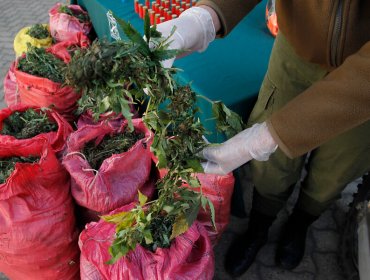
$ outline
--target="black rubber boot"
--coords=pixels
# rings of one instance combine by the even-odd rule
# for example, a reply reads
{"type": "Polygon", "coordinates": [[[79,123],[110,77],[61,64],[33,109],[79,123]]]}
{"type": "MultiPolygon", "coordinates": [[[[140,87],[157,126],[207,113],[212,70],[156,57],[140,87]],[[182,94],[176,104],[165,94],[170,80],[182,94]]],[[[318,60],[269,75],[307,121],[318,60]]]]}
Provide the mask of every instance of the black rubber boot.
{"type": "Polygon", "coordinates": [[[273,221],[274,221],[275,217],[268,216],[258,212],[252,209],[248,226],[247,232],[235,240],[230,247],[226,255],[225,264],[225,269],[231,276],[236,277],[241,275],[250,267],[254,260],[259,250],[267,241],[268,234],[268,230],[273,221]]]}
{"type": "Polygon", "coordinates": [[[280,241],[279,241],[278,245],[276,258],[278,263],[285,269],[293,269],[298,266],[302,259],[304,254],[305,248],[306,236],[308,227],[318,218],[301,210],[296,208],[291,215],[283,229],[280,241]]]}

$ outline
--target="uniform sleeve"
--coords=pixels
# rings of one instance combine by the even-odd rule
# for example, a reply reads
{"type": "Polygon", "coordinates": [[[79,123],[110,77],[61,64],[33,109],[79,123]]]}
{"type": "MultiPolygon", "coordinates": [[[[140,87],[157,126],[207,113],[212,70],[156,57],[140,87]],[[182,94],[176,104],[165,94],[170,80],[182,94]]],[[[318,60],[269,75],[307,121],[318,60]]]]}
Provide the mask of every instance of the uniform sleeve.
{"type": "Polygon", "coordinates": [[[214,9],[218,15],[220,19],[221,23],[221,30],[219,33],[220,36],[226,36],[248,13],[262,0],[206,0],[202,0],[197,3],[197,6],[206,5],[214,9]]]}
{"type": "Polygon", "coordinates": [[[302,155],[340,134],[370,120],[370,42],[367,42],[358,52],[348,57],[341,66],[334,70],[321,80],[315,83],[301,94],[289,102],[281,109],[273,114],[267,121],[268,127],[273,137],[285,154],[292,158],[302,155]]]}

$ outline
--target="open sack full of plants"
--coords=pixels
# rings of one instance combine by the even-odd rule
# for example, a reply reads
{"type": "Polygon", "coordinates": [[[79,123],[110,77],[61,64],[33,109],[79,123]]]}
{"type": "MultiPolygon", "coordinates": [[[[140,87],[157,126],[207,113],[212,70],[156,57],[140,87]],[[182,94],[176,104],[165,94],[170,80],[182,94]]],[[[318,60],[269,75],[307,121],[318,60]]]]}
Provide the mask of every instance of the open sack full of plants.
{"type": "Polygon", "coordinates": [[[12,62],[10,67],[4,79],[4,98],[7,105],[8,106],[10,106],[15,105],[20,103],[20,98],[17,86],[15,74],[14,72],[15,62],[12,62]]]}
{"type": "Polygon", "coordinates": [[[15,66],[15,72],[20,98],[22,104],[40,107],[51,107],[63,116],[69,121],[73,120],[75,118],[74,113],[77,107],[76,103],[80,96],[80,95],[75,92],[72,87],[63,85],[64,81],[64,70],[66,66],[66,61],[64,61],[52,52],[52,49],[30,48],[27,53],[18,59],[15,66]]]}
{"type": "Polygon", "coordinates": [[[34,47],[41,48],[46,48],[52,45],[52,38],[49,29],[48,24],[36,24],[31,26],[23,28],[18,32],[14,40],[14,50],[17,57],[21,56],[23,53],[27,52],[28,44],[34,47]]]}
{"type": "MultiPolygon", "coordinates": [[[[102,220],[98,222],[94,222],[87,225],[85,230],[81,234],[79,240],[79,244],[81,251],[81,280],[144,280],[150,279],[153,280],[170,280],[185,279],[192,280],[196,279],[209,280],[213,278],[214,270],[214,258],[212,245],[203,226],[196,222],[184,233],[173,239],[169,248],[157,248],[154,252],[138,244],[133,251],[128,252],[126,256],[122,257],[112,264],[106,264],[112,258],[109,252],[109,248],[112,244],[115,232],[115,225],[102,220]]],[[[117,213],[130,211],[134,205],[133,204],[122,207],[109,214],[113,215],[117,213]]]]}
{"type": "Polygon", "coordinates": [[[59,41],[68,41],[73,40],[80,33],[86,36],[89,34],[92,27],[92,24],[86,11],[83,10],[80,6],[76,5],[64,5],[60,3],[56,3],[49,11],[50,21],[50,30],[52,37],[59,41]]]}
{"type": "Polygon", "coordinates": [[[6,145],[0,145],[1,156],[0,163],[1,167],[0,202],[0,271],[5,273],[11,280],[79,280],[79,252],[77,244],[78,233],[75,226],[74,209],[70,189],[70,179],[68,174],[59,162],[52,150],[47,144],[46,139],[40,139],[27,146],[19,142],[10,143],[6,145]]]}
{"type": "MultiPolygon", "coordinates": [[[[150,197],[154,194],[154,183],[151,177],[151,168],[152,164],[151,157],[150,146],[152,139],[152,133],[146,127],[141,119],[132,119],[134,130],[130,131],[126,121],[121,121],[119,125],[114,120],[113,122],[105,121],[95,125],[84,125],[71,134],[67,142],[65,152],[62,163],[68,171],[72,179],[72,194],[76,201],[79,205],[96,212],[100,214],[105,214],[117,208],[137,200],[139,191],[150,197]]],[[[97,215],[94,220],[98,220],[97,215]]]]}
{"type": "MultiPolygon", "coordinates": [[[[33,151],[31,147],[35,145],[33,142],[43,144],[36,140],[42,139],[46,139],[55,153],[62,150],[68,136],[73,130],[69,123],[60,115],[55,111],[48,109],[41,109],[23,105],[17,105],[0,110],[0,145],[4,146],[16,144],[23,145],[23,149],[33,151]]],[[[6,152],[0,151],[0,156],[6,156],[6,152]]]]}

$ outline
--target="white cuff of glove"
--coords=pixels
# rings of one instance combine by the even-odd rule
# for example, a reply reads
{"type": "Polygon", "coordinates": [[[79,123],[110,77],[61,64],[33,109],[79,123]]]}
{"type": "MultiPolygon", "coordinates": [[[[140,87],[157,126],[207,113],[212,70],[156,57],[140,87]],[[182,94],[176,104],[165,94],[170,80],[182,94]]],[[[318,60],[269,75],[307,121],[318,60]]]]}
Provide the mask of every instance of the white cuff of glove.
{"type": "Polygon", "coordinates": [[[273,138],[270,133],[265,122],[262,123],[253,125],[250,129],[255,131],[253,131],[256,137],[254,137],[251,139],[253,143],[253,147],[249,152],[252,158],[257,160],[260,161],[267,161],[272,153],[275,152],[278,146],[273,138]]]}

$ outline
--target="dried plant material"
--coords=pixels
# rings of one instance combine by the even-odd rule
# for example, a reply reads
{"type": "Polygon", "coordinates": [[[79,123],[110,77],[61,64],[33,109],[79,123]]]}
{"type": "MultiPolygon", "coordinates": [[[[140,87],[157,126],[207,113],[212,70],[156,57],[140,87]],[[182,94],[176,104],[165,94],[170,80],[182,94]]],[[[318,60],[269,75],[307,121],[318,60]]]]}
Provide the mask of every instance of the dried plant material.
{"type": "Polygon", "coordinates": [[[82,152],[85,156],[90,165],[93,169],[98,170],[105,159],[110,157],[114,154],[120,154],[127,151],[139,140],[145,138],[143,133],[130,132],[126,131],[125,132],[112,135],[106,135],[97,146],[94,140],[87,143],[84,147],[82,152]]]}
{"type": "Polygon", "coordinates": [[[34,47],[28,44],[28,50],[24,57],[21,57],[18,61],[17,67],[20,71],[36,76],[49,79],[50,80],[57,83],[64,83],[64,72],[66,65],[63,61],[52,54],[48,52],[43,48],[34,47]]]}
{"type": "Polygon", "coordinates": [[[3,126],[0,134],[13,136],[18,139],[26,139],[31,138],[42,133],[45,133],[53,131],[57,131],[58,127],[56,123],[50,120],[44,112],[38,112],[33,109],[28,109],[27,111],[21,112],[16,111],[6,119],[3,122],[3,126]]]}
{"type": "Polygon", "coordinates": [[[47,27],[42,24],[35,24],[30,27],[26,34],[27,34],[32,37],[38,39],[45,39],[49,37],[50,37],[50,33],[47,27]]]}

